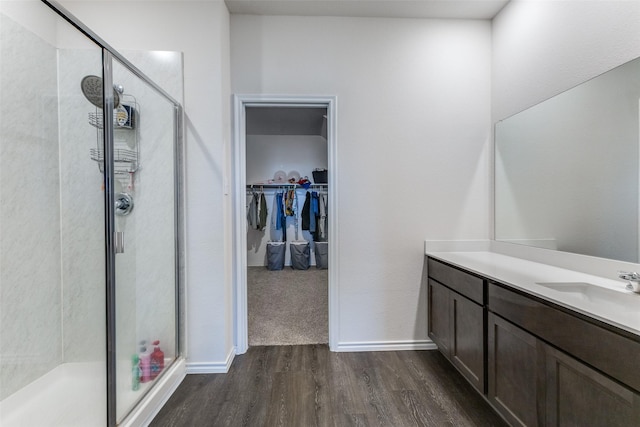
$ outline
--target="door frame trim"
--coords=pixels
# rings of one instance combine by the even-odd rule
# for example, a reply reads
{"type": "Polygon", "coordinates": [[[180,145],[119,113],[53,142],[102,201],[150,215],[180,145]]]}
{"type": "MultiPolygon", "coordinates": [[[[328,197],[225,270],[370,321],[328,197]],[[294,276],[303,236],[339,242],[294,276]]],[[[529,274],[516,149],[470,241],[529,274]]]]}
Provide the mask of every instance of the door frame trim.
{"type": "Polygon", "coordinates": [[[337,96],[279,95],[245,94],[233,96],[233,161],[234,171],[232,175],[233,181],[233,261],[235,313],[234,318],[235,344],[236,354],[244,354],[248,348],[247,266],[247,246],[246,235],[247,231],[246,212],[246,107],[318,107],[327,108],[328,193],[328,214],[330,224],[328,228],[329,269],[328,274],[328,307],[329,349],[336,352],[338,340],[338,258],[338,249],[337,240],[339,224],[336,220],[338,210],[337,169],[338,162],[337,149],[337,96]]]}

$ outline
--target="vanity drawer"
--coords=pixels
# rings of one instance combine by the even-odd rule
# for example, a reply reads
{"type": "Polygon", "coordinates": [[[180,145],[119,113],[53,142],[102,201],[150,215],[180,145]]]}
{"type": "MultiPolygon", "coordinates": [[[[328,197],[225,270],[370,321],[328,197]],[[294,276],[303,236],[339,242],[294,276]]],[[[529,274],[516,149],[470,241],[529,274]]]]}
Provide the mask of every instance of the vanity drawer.
{"type": "Polygon", "coordinates": [[[481,305],[485,305],[484,279],[438,261],[432,258],[428,258],[428,275],[433,279],[477,303],[481,305]]]}
{"type": "Polygon", "coordinates": [[[488,288],[488,306],[490,310],[542,339],[640,392],[640,370],[638,360],[640,353],[640,342],[631,339],[585,320],[577,315],[570,314],[564,310],[542,302],[537,299],[520,294],[490,282],[488,288]]]}

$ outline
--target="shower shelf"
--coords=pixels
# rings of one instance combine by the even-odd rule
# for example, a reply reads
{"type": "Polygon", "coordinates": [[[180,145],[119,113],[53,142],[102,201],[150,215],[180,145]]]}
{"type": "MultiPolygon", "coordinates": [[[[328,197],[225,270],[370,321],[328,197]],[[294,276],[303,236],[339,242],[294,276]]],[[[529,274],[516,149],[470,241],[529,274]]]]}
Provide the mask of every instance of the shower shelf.
{"type": "MultiPolygon", "coordinates": [[[[121,175],[133,173],[137,171],[138,167],[138,159],[137,154],[135,151],[127,149],[114,149],[114,173],[121,175]]],[[[104,153],[102,149],[90,149],[90,155],[91,159],[97,162],[101,173],[104,173],[104,153]]]]}
{"type": "MultiPolygon", "coordinates": [[[[114,115],[114,129],[135,129],[135,110],[128,110],[133,111],[132,116],[129,116],[124,113],[116,111],[114,115]]],[[[99,129],[103,129],[103,115],[101,111],[95,112],[88,112],[88,121],[90,125],[99,129]]],[[[121,107],[130,107],[124,105],[121,107]]]]}
{"type": "MultiPolygon", "coordinates": [[[[117,175],[129,175],[134,173],[140,168],[140,152],[137,127],[140,108],[134,96],[122,94],[121,97],[121,103],[119,107],[114,110],[114,118],[113,125],[114,135],[114,173],[117,175]]],[[[104,130],[103,121],[103,111],[97,107],[96,110],[88,113],[88,123],[92,126],[96,128],[96,148],[90,148],[90,158],[98,163],[99,172],[104,173],[104,151],[102,146],[104,130]]]]}
{"type": "MultiPolygon", "coordinates": [[[[114,162],[137,162],[137,154],[135,151],[126,149],[114,149],[114,162]]],[[[91,149],[90,152],[92,160],[100,162],[104,162],[104,153],[102,149],[91,149]]]]}

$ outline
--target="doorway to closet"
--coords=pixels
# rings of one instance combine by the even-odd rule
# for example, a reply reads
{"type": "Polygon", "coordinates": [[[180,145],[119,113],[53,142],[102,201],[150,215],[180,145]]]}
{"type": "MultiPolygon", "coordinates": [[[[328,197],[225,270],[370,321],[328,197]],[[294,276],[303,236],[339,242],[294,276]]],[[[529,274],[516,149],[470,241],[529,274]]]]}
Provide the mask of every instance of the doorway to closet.
{"type": "Polygon", "coordinates": [[[335,97],[293,98],[289,97],[235,96],[235,186],[235,214],[234,259],[236,279],[236,351],[239,355],[252,345],[288,345],[328,343],[332,347],[334,312],[336,254],[334,244],[337,226],[335,222],[335,159],[335,97]]]}

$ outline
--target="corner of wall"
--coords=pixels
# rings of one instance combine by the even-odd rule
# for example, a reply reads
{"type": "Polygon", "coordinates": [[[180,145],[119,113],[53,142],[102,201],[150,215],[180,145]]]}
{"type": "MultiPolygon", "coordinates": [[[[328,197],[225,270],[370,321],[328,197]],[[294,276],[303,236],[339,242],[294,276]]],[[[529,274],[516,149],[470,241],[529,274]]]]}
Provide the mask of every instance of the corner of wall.
{"type": "Polygon", "coordinates": [[[236,348],[232,347],[228,353],[224,361],[195,362],[186,362],[186,374],[206,374],[227,373],[229,370],[235,357],[236,352],[236,348]]]}

